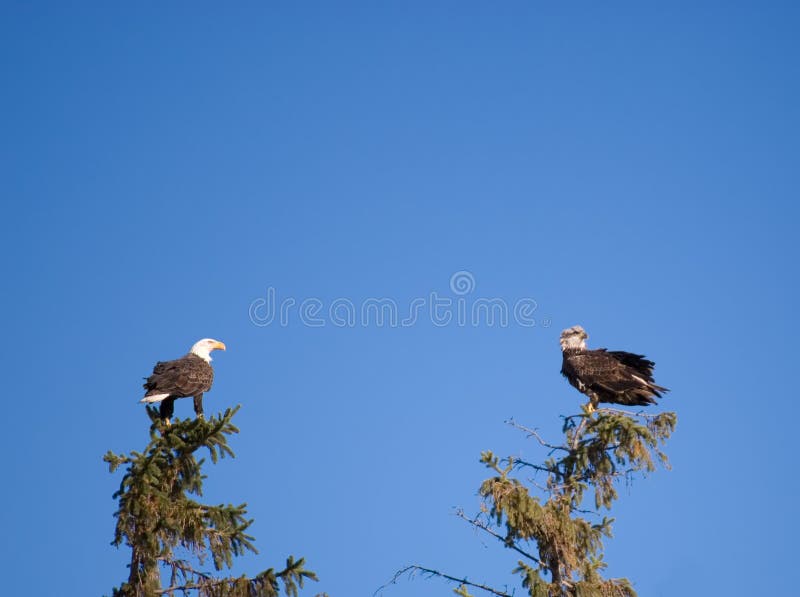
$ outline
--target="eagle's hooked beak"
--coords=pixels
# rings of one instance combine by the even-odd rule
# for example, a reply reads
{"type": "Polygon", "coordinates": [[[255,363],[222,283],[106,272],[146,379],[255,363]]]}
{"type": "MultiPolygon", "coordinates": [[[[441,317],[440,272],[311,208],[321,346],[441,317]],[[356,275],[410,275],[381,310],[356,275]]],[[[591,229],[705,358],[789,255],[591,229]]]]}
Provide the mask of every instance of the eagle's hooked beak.
{"type": "Polygon", "coordinates": [[[226,345],[222,342],[218,341],[213,345],[214,349],[218,349],[224,351],[226,350],[226,345]]]}

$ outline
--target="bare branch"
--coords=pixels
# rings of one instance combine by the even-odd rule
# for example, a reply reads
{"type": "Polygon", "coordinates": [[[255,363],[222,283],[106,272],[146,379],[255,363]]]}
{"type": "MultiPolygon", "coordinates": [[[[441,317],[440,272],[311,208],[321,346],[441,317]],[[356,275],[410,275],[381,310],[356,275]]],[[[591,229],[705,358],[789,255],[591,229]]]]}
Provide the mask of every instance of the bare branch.
{"type": "MultiPolygon", "coordinates": [[[[547,467],[528,462],[514,457],[514,467],[517,468],[527,467],[532,468],[536,470],[552,474],[553,470],[547,467]]],[[[504,459],[503,462],[507,462],[507,459],[504,459]]]]}
{"type": "Polygon", "coordinates": [[[576,430],[573,437],[572,448],[573,451],[577,450],[581,438],[587,422],[587,417],[583,416],[576,430]]]}
{"type": "Polygon", "coordinates": [[[620,414],[632,417],[639,417],[649,419],[654,419],[658,417],[661,413],[646,413],[642,411],[636,412],[619,409],[611,407],[604,407],[596,409],[596,412],[601,413],[611,413],[620,414]]]}
{"type": "Polygon", "coordinates": [[[407,573],[412,576],[414,572],[420,572],[432,576],[436,576],[447,580],[483,590],[499,597],[512,597],[514,593],[503,592],[484,584],[476,583],[470,581],[465,578],[458,578],[443,573],[439,571],[417,565],[410,565],[395,573],[391,580],[376,590],[373,594],[374,597],[381,591],[389,586],[396,583],[400,577],[407,573]]]}
{"type": "Polygon", "coordinates": [[[533,486],[537,488],[544,493],[552,494],[555,490],[556,491],[565,486],[555,485],[551,487],[546,486],[539,483],[533,478],[529,476],[528,480],[533,486]]]}
{"type": "Polygon", "coordinates": [[[467,517],[462,510],[456,510],[456,515],[460,518],[466,521],[472,525],[484,531],[502,542],[505,546],[514,550],[539,565],[543,563],[536,557],[520,548],[512,542],[508,542],[505,537],[496,532],[487,525],[476,518],[474,519],[467,517]]]}
{"type": "Polygon", "coordinates": [[[534,438],[544,447],[554,450],[561,450],[569,452],[569,449],[563,446],[554,445],[547,442],[538,434],[537,430],[526,427],[517,423],[512,419],[508,419],[506,423],[526,433],[530,437],[534,438]]]}

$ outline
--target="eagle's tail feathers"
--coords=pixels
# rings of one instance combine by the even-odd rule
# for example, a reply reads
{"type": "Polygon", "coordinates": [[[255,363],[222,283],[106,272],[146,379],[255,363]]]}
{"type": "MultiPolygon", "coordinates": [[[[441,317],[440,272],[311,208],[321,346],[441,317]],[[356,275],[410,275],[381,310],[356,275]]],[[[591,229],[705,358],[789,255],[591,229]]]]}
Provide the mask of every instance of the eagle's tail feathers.
{"type": "Polygon", "coordinates": [[[161,402],[171,395],[168,393],[163,393],[159,394],[147,395],[140,400],[141,403],[148,403],[161,402]]]}
{"type": "Polygon", "coordinates": [[[656,396],[661,397],[663,393],[667,393],[670,391],[668,388],[664,387],[654,384],[650,384],[650,387],[653,392],[656,396]]]}

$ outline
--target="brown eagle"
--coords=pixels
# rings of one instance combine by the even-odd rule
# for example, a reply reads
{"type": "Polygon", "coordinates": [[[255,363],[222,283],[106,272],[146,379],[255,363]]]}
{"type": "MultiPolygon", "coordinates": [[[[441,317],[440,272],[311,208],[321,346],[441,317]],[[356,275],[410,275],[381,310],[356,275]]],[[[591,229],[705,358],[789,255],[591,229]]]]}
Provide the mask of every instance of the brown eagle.
{"type": "Polygon", "coordinates": [[[199,417],[203,417],[202,397],[204,393],[210,390],[214,375],[211,365],[210,352],[216,349],[225,350],[225,344],[213,339],[208,338],[197,341],[185,356],[171,361],[157,362],[151,374],[143,385],[146,393],[140,402],[149,403],[160,402],[159,413],[168,426],[174,410],[174,403],[177,398],[193,397],[195,414],[199,417]]]}
{"type": "Polygon", "coordinates": [[[563,359],[561,372],[571,385],[590,398],[592,406],[596,408],[599,402],[635,406],[645,406],[656,403],[655,397],[660,398],[668,389],[655,384],[653,376],[653,368],[655,363],[640,355],[622,351],[610,351],[603,349],[588,350],[586,346],[588,335],[581,326],[577,325],[563,331],[560,338],[563,359]]]}

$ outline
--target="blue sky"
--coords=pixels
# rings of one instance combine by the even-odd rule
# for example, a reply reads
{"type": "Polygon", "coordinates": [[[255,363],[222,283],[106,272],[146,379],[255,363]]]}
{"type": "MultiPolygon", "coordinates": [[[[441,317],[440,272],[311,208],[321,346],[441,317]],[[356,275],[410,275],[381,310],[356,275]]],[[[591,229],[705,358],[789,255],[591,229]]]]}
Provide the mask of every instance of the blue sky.
{"type": "MultiPolygon", "coordinates": [[[[679,413],[678,430],[667,448],[674,466],[622,490],[606,555],[610,574],[632,578],[641,596],[779,593],[790,581],[796,521],[792,414],[797,300],[798,74],[798,8],[790,2],[444,2],[168,3],[8,3],[0,5],[3,89],[0,136],[4,300],[5,466],[0,508],[9,594],[29,592],[32,579],[65,596],[108,594],[126,575],[127,552],[110,547],[118,477],[107,474],[101,455],[141,448],[148,438],[140,385],[156,360],[177,357],[200,337],[215,336],[229,345],[214,361],[218,378],[206,401],[207,413],[242,403],[235,458],[208,469],[207,500],[248,503],[260,555],[242,559],[235,571],[251,573],[301,554],[322,579],[303,594],[325,590],[335,597],[370,595],[402,566],[413,562],[500,586],[514,586],[515,555],[478,537],[453,515],[454,506],[477,512],[481,450],[540,457],[537,447],[503,423],[511,417],[556,439],[562,414],[575,412],[581,398],[560,376],[559,330],[580,322],[593,345],[644,352],[657,361],[657,381],[673,389],[662,405],[679,413]],[[437,325],[423,315],[413,326],[306,326],[297,317],[285,325],[254,325],[248,309],[270,289],[280,298],[317,299],[324,313],[339,298],[359,307],[369,298],[390,298],[403,310],[417,297],[533,299],[535,326],[437,325]],[[475,288],[456,296],[449,284],[455,272],[468,272],[475,288]]],[[[418,579],[385,589],[386,597],[447,595],[450,586],[418,579]]],[[[177,416],[190,416],[190,400],[177,403],[177,416]]]]}

